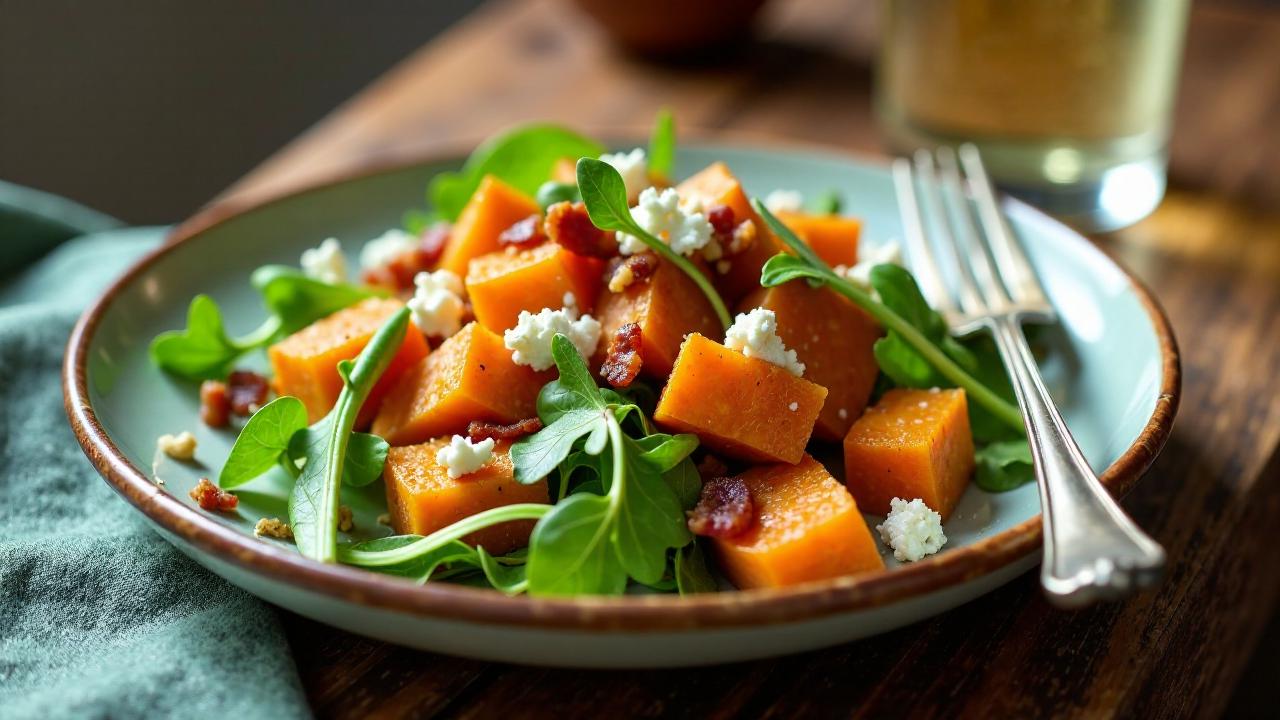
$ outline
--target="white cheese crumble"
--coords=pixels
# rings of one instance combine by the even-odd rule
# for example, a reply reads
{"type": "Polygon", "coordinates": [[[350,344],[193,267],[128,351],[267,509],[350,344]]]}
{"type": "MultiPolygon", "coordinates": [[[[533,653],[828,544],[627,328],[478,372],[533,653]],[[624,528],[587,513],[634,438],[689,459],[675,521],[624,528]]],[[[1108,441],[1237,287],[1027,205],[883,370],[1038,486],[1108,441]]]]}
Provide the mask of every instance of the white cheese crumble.
{"type": "Polygon", "coordinates": [[[303,252],[300,259],[301,268],[306,276],[323,282],[333,284],[347,282],[347,263],[340,244],[335,238],[327,238],[316,248],[309,249],[303,252]]]}
{"type": "Polygon", "coordinates": [[[575,307],[567,307],[561,310],[545,308],[536,314],[525,311],[520,311],[516,326],[504,332],[504,346],[513,352],[512,357],[514,362],[528,366],[537,371],[547,370],[555,364],[552,354],[552,340],[557,333],[566,335],[582,356],[587,359],[595,352],[601,333],[601,324],[590,315],[579,316],[575,307]]]}
{"type": "Polygon", "coordinates": [[[798,402],[793,401],[788,405],[789,410],[793,412],[798,411],[799,407],[798,402]]]}
{"type": "Polygon", "coordinates": [[[763,308],[756,308],[747,313],[738,314],[733,324],[726,333],[725,345],[749,357],[758,358],[782,367],[798,377],[803,375],[806,366],[799,361],[794,350],[787,349],[776,332],[777,326],[776,314],[771,310],[763,308]]]}
{"type": "Polygon", "coordinates": [[[197,439],[190,431],[184,431],[176,436],[169,434],[161,435],[157,440],[157,448],[166,455],[176,460],[189,461],[193,459],[197,448],[197,439]]]}
{"type": "Polygon", "coordinates": [[[436,461],[447,469],[448,475],[452,480],[474,472],[481,468],[492,458],[495,441],[491,438],[487,438],[477,443],[473,443],[470,439],[459,435],[453,435],[449,444],[439,449],[436,455],[436,461]]]}
{"type": "Polygon", "coordinates": [[[766,207],[771,213],[788,212],[802,212],[804,199],[801,193],[795,190],[777,189],[768,194],[764,201],[766,207]]]}
{"type": "Polygon", "coordinates": [[[937,552],[948,541],[943,531],[940,514],[931,509],[920,499],[914,499],[909,502],[894,497],[891,501],[891,509],[883,524],[876,528],[884,542],[891,547],[897,560],[914,562],[937,552]]]}
{"type": "Polygon", "coordinates": [[[448,270],[439,270],[432,272],[420,272],[414,278],[415,288],[414,296],[406,303],[411,311],[414,324],[427,336],[447,338],[457,333],[461,328],[464,311],[464,303],[462,299],[463,283],[458,275],[448,270]]]}
{"type": "Polygon", "coordinates": [[[636,199],[643,190],[651,186],[649,178],[646,154],[644,149],[636,148],[629,152],[609,153],[600,156],[599,160],[613,166],[621,176],[629,199],[636,199]]]}
{"type": "Polygon", "coordinates": [[[862,245],[859,249],[859,258],[857,263],[853,266],[838,265],[832,270],[850,281],[864,288],[870,288],[870,272],[876,265],[885,264],[903,265],[903,257],[900,245],[896,240],[891,240],[885,243],[875,246],[862,245]]]}
{"type": "MultiPolygon", "coordinates": [[[[638,204],[632,210],[632,215],[637,224],[650,234],[664,241],[678,254],[690,256],[708,244],[713,236],[713,228],[697,203],[682,204],[678,192],[670,187],[660,192],[653,188],[647,188],[640,194],[638,204]]],[[[625,233],[617,233],[620,251],[625,256],[647,251],[647,246],[638,238],[625,233]]]]}
{"type": "Polygon", "coordinates": [[[388,230],[380,236],[366,242],[360,251],[359,260],[362,269],[369,270],[384,267],[401,256],[416,249],[419,242],[418,238],[409,233],[397,228],[388,230]]]}

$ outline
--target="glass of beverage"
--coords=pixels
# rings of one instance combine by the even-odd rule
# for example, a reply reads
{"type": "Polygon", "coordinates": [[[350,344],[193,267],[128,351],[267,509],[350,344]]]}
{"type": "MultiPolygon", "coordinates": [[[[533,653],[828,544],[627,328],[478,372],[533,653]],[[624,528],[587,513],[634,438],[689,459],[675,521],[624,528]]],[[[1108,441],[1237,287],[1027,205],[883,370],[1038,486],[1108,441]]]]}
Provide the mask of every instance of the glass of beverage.
{"type": "Polygon", "coordinates": [[[1179,68],[1189,0],[884,0],[884,28],[877,76],[876,112],[890,142],[897,151],[970,141],[977,144],[992,176],[1003,188],[1086,230],[1111,230],[1130,224],[1149,214],[1163,197],[1172,104],[1179,68]]]}

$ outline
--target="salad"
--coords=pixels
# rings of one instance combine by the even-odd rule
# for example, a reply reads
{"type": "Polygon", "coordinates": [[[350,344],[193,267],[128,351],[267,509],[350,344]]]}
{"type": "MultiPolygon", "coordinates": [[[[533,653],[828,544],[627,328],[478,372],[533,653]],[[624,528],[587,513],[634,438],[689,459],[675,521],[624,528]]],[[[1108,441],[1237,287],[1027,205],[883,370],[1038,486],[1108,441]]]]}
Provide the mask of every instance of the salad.
{"type": "MultiPolygon", "coordinates": [[[[249,277],[267,312],[259,328],[241,337],[227,333],[217,303],[202,294],[191,300],[186,327],[154,338],[150,356],[158,367],[199,387],[203,423],[239,432],[215,481],[203,479],[191,496],[210,513],[234,511],[237,491],[272,473],[292,483],[287,518],[262,518],[254,532],[272,542],[292,542],[305,557],[426,582],[481,582],[508,594],[552,595],[619,594],[635,588],[684,593],[787,586],[885,569],[880,542],[902,563],[940,551],[946,541],[943,525],[972,481],[988,492],[1012,489],[1031,479],[1031,460],[1007,378],[988,340],[957,340],[922,296],[891,242],[867,247],[836,193],[808,198],[782,187],[754,199],[723,162],[677,178],[674,122],[662,112],[647,147],[614,152],[566,128],[542,124],[520,127],[481,144],[459,171],[439,174],[428,187],[429,210],[411,209],[398,227],[359,246],[357,274],[339,240],[326,239],[292,266],[262,266],[249,277]],[[356,539],[343,495],[377,483],[386,488],[385,538],[356,539]],[[265,350],[271,376],[240,369],[243,357],[265,350]]],[[[180,460],[194,456],[194,438],[186,433],[160,439],[160,450],[180,460]]]]}

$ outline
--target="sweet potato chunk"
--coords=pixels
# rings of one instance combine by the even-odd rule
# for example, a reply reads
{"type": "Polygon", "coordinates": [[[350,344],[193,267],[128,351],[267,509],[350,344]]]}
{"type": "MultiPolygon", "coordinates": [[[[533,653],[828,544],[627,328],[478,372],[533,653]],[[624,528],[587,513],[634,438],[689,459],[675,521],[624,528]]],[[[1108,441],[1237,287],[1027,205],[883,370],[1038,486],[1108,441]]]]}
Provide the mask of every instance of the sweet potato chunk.
{"type": "MultiPolygon", "coordinates": [[[[473,473],[454,479],[449,477],[447,468],[436,461],[437,450],[448,444],[448,438],[440,438],[423,444],[390,448],[383,471],[386,489],[387,503],[393,529],[399,534],[427,535],[471,515],[497,507],[521,503],[547,503],[549,498],[546,480],[524,486],[514,481],[508,443],[499,443],[494,450],[494,456],[485,466],[473,473]]],[[[534,521],[515,521],[488,527],[464,537],[463,541],[473,546],[482,546],[492,554],[500,555],[527,545],[534,521]]]]}
{"type": "Polygon", "coordinates": [[[882,333],[877,324],[862,310],[843,297],[827,289],[810,287],[803,281],[797,280],[770,288],[761,288],[745,297],[739,307],[739,312],[746,312],[757,306],[773,310],[777,317],[777,332],[787,347],[795,350],[799,359],[805,366],[805,378],[828,389],[828,394],[814,431],[816,438],[837,442],[843,439],[851,426],[864,410],[879,371],[871,348],[882,333]]]}
{"type": "Polygon", "coordinates": [[[555,162],[552,167],[549,179],[558,182],[566,184],[576,185],[577,181],[576,176],[576,167],[577,159],[570,157],[562,157],[555,162]]]}
{"type": "Polygon", "coordinates": [[[800,461],[827,393],[826,389],[761,359],[747,357],[695,332],[683,344],[653,416],[656,423],[674,431],[695,433],[704,444],[727,455],[750,461],[795,463],[800,461]]]}
{"type": "MultiPolygon", "coordinates": [[[[355,358],[385,321],[404,305],[399,300],[371,298],[337,312],[316,322],[271,346],[268,351],[278,394],[298,397],[305,405],[311,423],[321,418],[334,406],[343,384],[337,370],[337,362],[355,358]]],[[[429,348],[420,331],[410,323],[401,347],[370,393],[357,419],[357,427],[365,427],[377,411],[385,395],[408,369],[427,355],[429,348]]]]}
{"type": "Polygon", "coordinates": [[[532,248],[511,253],[500,251],[479,257],[472,261],[466,279],[466,287],[477,320],[492,331],[500,333],[515,326],[521,309],[534,313],[548,307],[558,309],[563,306],[565,293],[574,293],[580,313],[590,313],[600,285],[604,264],[602,260],[578,255],[568,251],[556,243],[546,243],[532,248]]]}
{"type": "Polygon", "coordinates": [[[426,359],[409,369],[393,389],[374,421],[372,430],[393,445],[407,445],[450,434],[465,434],[470,421],[477,420],[508,424],[536,415],[536,398],[542,386],[556,375],[553,371],[538,373],[528,367],[514,363],[501,337],[473,321],[442,344],[426,359]]]}
{"type": "Polygon", "coordinates": [[[802,240],[812,248],[816,254],[830,265],[854,265],[858,258],[857,252],[861,223],[858,219],[836,215],[814,215],[797,212],[778,212],[777,217],[802,240]]]}
{"type": "Polygon", "coordinates": [[[797,465],[775,464],[752,468],[741,476],[749,488],[754,507],[755,523],[743,533],[729,538],[712,538],[711,542],[723,572],[738,588],[775,588],[882,569],[884,565],[874,541],[853,497],[823,466],[806,453],[797,465]]]}
{"type": "Polygon", "coordinates": [[[647,279],[634,282],[622,292],[601,291],[596,304],[596,316],[602,327],[602,337],[612,338],[620,327],[628,322],[638,324],[641,332],[641,374],[663,383],[672,370],[685,336],[692,332],[719,337],[723,332],[714,309],[695,283],[676,266],[663,260],[658,262],[656,269],[647,279]]]}
{"type": "Polygon", "coordinates": [[[752,219],[757,228],[756,236],[750,247],[731,258],[729,271],[725,274],[714,273],[717,287],[727,303],[732,304],[759,285],[760,270],[768,259],[786,248],[769,232],[751,207],[748,197],[739,182],[724,163],[716,162],[677,185],[681,197],[698,198],[705,206],[724,205],[733,210],[735,219],[739,222],[748,219],[752,219]]]}
{"type": "Polygon", "coordinates": [[[447,269],[464,278],[467,274],[469,262],[474,258],[499,250],[498,236],[511,225],[541,211],[533,199],[490,174],[483,179],[454,224],[450,238],[437,265],[437,269],[447,269]]]}
{"type": "Polygon", "coordinates": [[[946,520],[963,494],[975,467],[974,450],[964,390],[918,390],[896,389],[888,392],[854,424],[844,441],[846,483],[861,507],[868,513],[888,514],[891,498],[921,499],[946,520]]]}

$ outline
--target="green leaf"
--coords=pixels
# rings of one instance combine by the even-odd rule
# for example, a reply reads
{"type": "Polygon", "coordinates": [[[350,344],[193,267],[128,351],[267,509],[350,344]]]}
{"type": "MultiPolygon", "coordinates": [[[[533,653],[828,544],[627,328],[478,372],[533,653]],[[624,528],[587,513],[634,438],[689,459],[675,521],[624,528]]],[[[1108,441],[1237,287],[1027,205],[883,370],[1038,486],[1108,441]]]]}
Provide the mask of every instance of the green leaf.
{"type": "Polygon", "coordinates": [[[692,509],[697,503],[700,497],[702,489],[702,480],[695,464],[690,458],[686,457],[671,469],[663,473],[663,479],[672,490],[678,499],[682,508],[686,510],[692,509]]]}
{"type": "Polygon", "coordinates": [[[773,287],[797,279],[805,279],[814,281],[818,284],[823,284],[827,281],[825,273],[812,267],[801,258],[787,254],[779,254],[770,258],[762,268],[760,283],[763,287],[773,287]]]}
{"type": "Polygon", "coordinates": [[[369,433],[353,432],[349,438],[342,479],[342,485],[350,487],[361,487],[369,484],[381,477],[389,447],[388,443],[381,437],[369,433]]]}
{"type": "Polygon", "coordinates": [[[340,546],[343,562],[385,574],[414,579],[420,582],[427,582],[441,567],[460,564],[478,567],[480,562],[475,549],[458,540],[448,541],[398,564],[390,565],[363,565],[359,562],[348,559],[353,554],[377,554],[401,549],[423,540],[420,535],[402,535],[377,539],[340,546]]]}
{"type": "Polygon", "coordinates": [[[676,551],[674,573],[677,589],[681,595],[718,592],[720,586],[708,569],[705,558],[699,543],[693,542],[676,551]]]}
{"type": "Polygon", "coordinates": [[[548,124],[530,124],[513,129],[486,141],[475,149],[459,173],[439,173],[428,187],[428,198],[437,213],[446,220],[455,221],[485,175],[491,174],[529,195],[533,195],[549,175],[555,162],[561,158],[598,157],[606,150],[602,145],[565,128],[548,124]]]}
{"type": "Polygon", "coordinates": [[[625,588],[627,575],[611,546],[610,537],[613,524],[614,511],[609,498],[588,493],[579,493],[568,496],[538,522],[531,536],[527,572],[529,594],[536,596],[598,594],[620,594],[625,588]]]}
{"type": "Polygon", "coordinates": [[[528,584],[526,576],[526,567],[525,563],[513,564],[504,564],[492,556],[482,547],[477,547],[476,551],[481,569],[491,586],[507,595],[514,595],[525,591],[528,584]]]}
{"type": "Polygon", "coordinates": [[[337,556],[336,533],[340,490],[351,432],[358,413],[374,384],[389,364],[401,345],[409,322],[410,311],[403,307],[382,325],[354,362],[344,361],[338,367],[345,383],[333,409],[318,425],[323,431],[308,433],[303,453],[306,462],[289,498],[290,521],[298,549],[304,556],[323,562],[334,562],[337,556]]]}
{"type": "Polygon", "coordinates": [[[438,220],[438,216],[432,212],[420,209],[411,209],[404,212],[402,216],[401,224],[404,230],[412,235],[418,236],[425,232],[430,226],[438,220]]]}
{"type": "Polygon", "coordinates": [[[631,577],[642,583],[651,584],[660,580],[665,569],[668,548],[678,548],[690,542],[693,538],[687,527],[680,500],[663,479],[656,467],[644,459],[642,453],[633,440],[623,437],[624,477],[615,476],[613,481],[625,483],[625,490],[620,493],[625,500],[619,504],[614,541],[619,562],[631,577]]]}
{"type": "Polygon", "coordinates": [[[816,273],[815,278],[824,280],[835,275],[822,259],[788,227],[783,223],[757,198],[752,198],[752,206],[764,221],[769,230],[797,257],[801,259],[816,273]]]}
{"type": "Polygon", "coordinates": [[[225,331],[220,311],[215,301],[207,295],[200,294],[194,297],[189,305],[186,330],[180,331],[171,331],[160,334],[151,343],[150,354],[154,363],[161,368],[182,378],[194,381],[225,377],[235,361],[244,351],[225,331]]]}
{"type": "Polygon", "coordinates": [[[977,465],[975,483],[981,488],[989,492],[1003,492],[1012,490],[1034,480],[1033,461],[1028,443],[1024,438],[990,443],[984,446],[979,447],[975,454],[977,465]]]}
{"type": "Polygon", "coordinates": [[[699,442],[696,435],[684,433],[675,436],[662,433],[655,433],[635,441],[636,446],[640,449],[642,458],[649,463],[660,473],[664,473],[676,467],[698,446],[699,442]]]}
{"type": "Polygon", "coordinates": [[[813,198],[808,207],[809,212],[816,215],[835,215],[841,212],[843,203],[841,196],[836,190],[828,190],[813,198]]]}
{"type": "Polygon", "coordinates": [[[572,343],[561,333],[552,339],[552,353],[561,377],[544,386],[538,396],[538,413],[545,426],[536,433],[520,439],[512,447],[510,453],[517,482],[531,484],[547,476],[566,459],[579,439],[588,438],[584,449],[591,455],[599,454],[605,443],[607,406],[584,361],[572,343]]]}
{"type": "Polygon", "coordinates": [[[581,198],[576,184],[565,183],[552,180],[544,183],[539,187],[535,196],[535,201],[544,213],[551,206],[563,202],[578,202],[581,198]]]}
{"type": "Polygon", "coordinates": [[[650,138],[647,155],[649,172],[653,176],[666,179],[670,179],[674,170],[676,149],[676,132],[673,114],[667,109],[663,109],[658,113],[650,138]]]}
{"type": "Polygon", "coordinates": [[[292,438],[307,426],[307,412],[304,404],[296,397],[284,396],[271,401],[254,413],[241,430],[219,475],[218,484],[222,489],[231,489],[262,475],[276,465],[287,452],[292,438]]]}
{"type": "Polygon", "coordinates": [[[297,268],[279,265],[268,265],[256,269],[251,277],[251,282],[259,291],[268,310],[280,320],[279,335],[290,334],[318,320],[367,298],[377,296],[379,292],[349,284],[330,284],[308,277],[297,268]]]}

